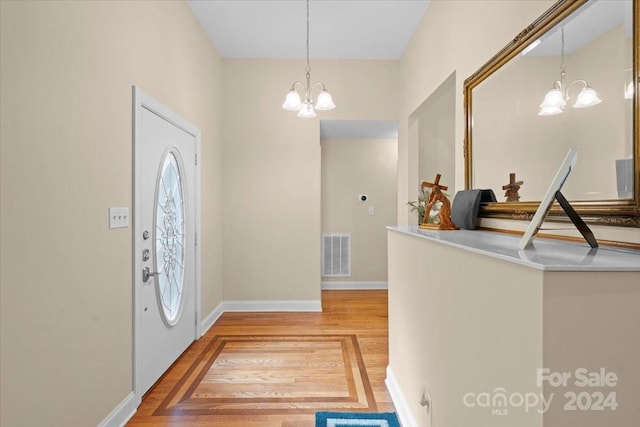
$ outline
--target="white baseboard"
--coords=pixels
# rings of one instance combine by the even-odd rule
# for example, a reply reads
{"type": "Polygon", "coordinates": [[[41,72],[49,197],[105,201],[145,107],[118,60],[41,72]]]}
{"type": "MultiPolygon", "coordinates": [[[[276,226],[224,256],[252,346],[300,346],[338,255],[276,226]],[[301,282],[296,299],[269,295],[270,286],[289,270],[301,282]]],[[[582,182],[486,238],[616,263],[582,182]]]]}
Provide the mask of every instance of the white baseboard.
{"type": "Polygon", "coordinates": [[[135,396],[133,392],[130,392],[128,396],[97,426],[100,427],[123,427],[133,416],[137,410],[137,406],[135,396]]]}
{"type": "Polygon", "coordinates": [[[387,366],[387,376],[385,380],[386,385],[397,412],[398,417],[403,427],[417,427],[418,425],[410,410],[408,403],[400,389],[395,376],[392,371],[390,366],[387,366]]]}
{"type": "Polygon", "coordinates": [[[384,281],[370,281],[366,282],[352,281],[326,281],[321,283],[321,289],[324,290],[384,290],[388,289],[388,282],[384,281]]]}
{"type": "Polygon", "coordinates": [[[223,307],[224,303],[222,302],[208,315],[203,319],[201,321],[199,327],[198,336],[201,337],[208,331],[224,312],[224,308],[223,307]]]}
{"type": "Polygon", "coordinates": [[[311,301],[300,301],[278,300],[272,301],[266,300],[264,301],[223,301],[208,315],[201,321],[200,325],[199,336],[203,336],[213,325],[220,317],[224,312],[276,312],[280,311],[289,312],[322,312],[321,301],[309,300],[311,301]]]}
{"type": "Polygon", "coordinates": [[[288,312],[321,312],[322,308],[321,301],[314,300],[298,301],[279,300],[270,301],[224,301],[222,304],[223,308],[223,312],[277,312],[281,311],[288,312]]]}

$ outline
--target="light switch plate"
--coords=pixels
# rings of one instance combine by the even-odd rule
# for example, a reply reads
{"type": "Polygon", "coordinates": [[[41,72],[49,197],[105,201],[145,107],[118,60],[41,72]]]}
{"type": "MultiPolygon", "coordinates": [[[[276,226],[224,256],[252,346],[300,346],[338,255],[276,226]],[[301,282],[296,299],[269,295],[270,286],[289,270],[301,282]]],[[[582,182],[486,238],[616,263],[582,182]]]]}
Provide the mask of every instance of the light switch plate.
{"type": "Polygon", "coordinates": [[[369,207],[368,210],[368,214],[371,216],[375,215],[375,211],[374,207],[369,207]]]}
{"type": "Polygon", "coordinates": [[[110,207],[109,210],[109,229],[118,228],[127,228],[129,225],[129,207],[110,207]]]}

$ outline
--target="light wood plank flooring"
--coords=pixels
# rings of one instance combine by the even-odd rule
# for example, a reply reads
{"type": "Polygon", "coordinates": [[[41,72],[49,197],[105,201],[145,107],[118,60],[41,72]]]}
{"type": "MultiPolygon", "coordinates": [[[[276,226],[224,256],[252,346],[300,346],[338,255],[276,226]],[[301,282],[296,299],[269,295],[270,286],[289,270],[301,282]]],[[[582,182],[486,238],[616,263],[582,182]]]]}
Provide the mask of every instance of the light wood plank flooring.
{"type": "Polygon", "coordinates": [[[189,348],[145,397],[129,426],[297,427],[313,427],[315,412],[320,410],[382,412],[395,411],[384,383],[388,358],[387,291],[322,291],[323,313],[225,313],[203,337],[189,348]]]}

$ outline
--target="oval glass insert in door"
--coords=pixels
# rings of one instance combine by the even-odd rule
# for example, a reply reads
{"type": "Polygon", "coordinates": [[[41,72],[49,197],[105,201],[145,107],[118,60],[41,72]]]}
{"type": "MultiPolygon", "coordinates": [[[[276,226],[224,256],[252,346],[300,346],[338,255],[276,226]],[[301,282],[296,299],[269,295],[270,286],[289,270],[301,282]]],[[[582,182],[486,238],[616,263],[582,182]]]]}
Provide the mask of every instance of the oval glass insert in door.
{"type": "Polygon", "coordinates": [[[168,325],[173,326],[178,322],[182,309],[183,303],[185,252],[185,228],[184,195],[182,177],[177,154],[172,150],[166,153],[160,167],[156,193],[155,220],[155,259],[156,269],[159,273],[156,280],[158,301],[164,318],[168,325]]]}

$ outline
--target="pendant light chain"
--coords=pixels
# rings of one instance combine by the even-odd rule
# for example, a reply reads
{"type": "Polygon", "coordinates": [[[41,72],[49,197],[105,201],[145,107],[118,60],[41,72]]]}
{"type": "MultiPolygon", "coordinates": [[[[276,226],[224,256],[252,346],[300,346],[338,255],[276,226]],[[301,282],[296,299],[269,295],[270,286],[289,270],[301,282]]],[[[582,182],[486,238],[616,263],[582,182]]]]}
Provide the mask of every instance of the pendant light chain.
{"type": "Polygon", "coordinates": [[[565,26],[561,27],[561,62],[562,60],[561,67],[561,75],[565,76],[564,75],[566,67],[565,60],[565,31],[564,27],[565,26]]]}
{"type": "Polygon", "coordinates": [[[309,41],[310,27],[309,1],[310,0],[307,0],[306,3],[306,70],[308,74],[309,74],[311,70],[310,65],[310,45],[309,41]]]}

